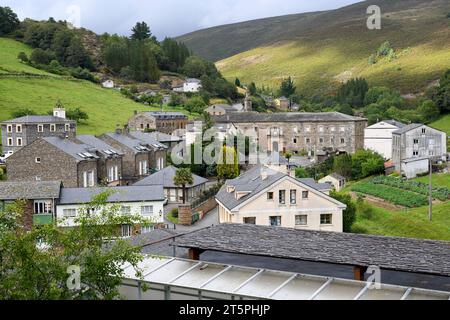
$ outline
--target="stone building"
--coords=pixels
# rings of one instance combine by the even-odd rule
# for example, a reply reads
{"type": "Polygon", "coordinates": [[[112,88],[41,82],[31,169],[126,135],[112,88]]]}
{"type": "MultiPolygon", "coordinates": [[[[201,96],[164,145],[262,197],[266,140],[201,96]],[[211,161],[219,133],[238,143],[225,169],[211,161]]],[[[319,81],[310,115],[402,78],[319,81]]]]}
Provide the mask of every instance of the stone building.
{"type": "Polygon", "coordinates": [[[17,151],[7,159],[6,165],[8,174],[8,181],[62,181],[65,187],[93,187],[98,185],[98,173],[97,162],[99,158],[96,154],[96,150],[92,146],[57,137],[46,137],[37,140],[25,147],[17,151]]]}
{"type": "Polygon", "coordinates": [[[30,115],[2,122],[1,125],[2,140],[3,152],[13,151],[14,152],[42,137],[47,137],[56,136],[73,138],[76,134],[76,122],[65,118],[65,109],[56,107],[53,111],[53,116],[41,115],[30,115]]]}
{"type": "Polygon", "coordinates": [[[402,173],[408,178],[414,178],[419,174],[428,172],[429,168],[428,158],[438,162],[446,161],[447,147],[447,138],[446,133],[427,126],[423,124],[410,124],[392,133],[392,161],[396,171],[402,173]]]}
{"type": "Polygon", "coordinates": [[[129,129],[133,131],[157,131],[168,134],[172,134],[175,130],[186,129],[188,121],[188,117],[182,113],[174,112],[139,112],[135,111],[134,115],[129,119],[128,124],[129,129]]]}
{"type": "Polygon", "coordinates": [[[268,113],[244,112],[242,113],[231,113],[224,116],[214,117],[217,124],[230,124],[243,134],[253,138],[258,144],[262,151],[285,152],[289,151],[296,155],[301,153],[301,151],[305,151],[315,154],[324,150],[345,153],[352,153],[364,148],[364,130],[367,126],[367,120],[363,118],[355,117],[335,112],[323,113],[268,113]]]}
{"type": "Polygon", "coordinates": [[[95,153],[99,158],[97,162],[97,172],[99,181],[102,185],[106,185],[110,187],[120,186],[122,182],[122,172],[123,168],[122,165],[123,153],[119,150],[114,148],[103,141],[91,135],[79,135],[76,140],[92,147],[91,151],[95,153]]]}
{"type": "Polygon", "coordinates": [[[123,168],[122,173],[122,179],[127,185],[149,175],[153,171],[157,171],[157,163],[154,159],[154,150],[162,148],[163,147],[155,147],[135,138],[132,137],[121,129],[116,129],[116,133],[106,133],[99,137],[102,140],[116,149],[123,153],[123,157],[122,164],[123,168]]]}

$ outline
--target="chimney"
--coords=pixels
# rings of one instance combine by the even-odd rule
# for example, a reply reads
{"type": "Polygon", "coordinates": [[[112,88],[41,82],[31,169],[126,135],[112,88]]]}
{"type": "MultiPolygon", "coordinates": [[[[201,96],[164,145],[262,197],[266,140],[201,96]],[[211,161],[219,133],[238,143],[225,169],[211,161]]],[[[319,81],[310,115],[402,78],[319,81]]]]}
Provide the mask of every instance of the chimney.
{"type": "Polygon", "coordinates": [[[66,113],[65,109],[60,100],[59,99],[56,105],[53,110],[53,116],[61,118],[66,119],[66,113]]]}

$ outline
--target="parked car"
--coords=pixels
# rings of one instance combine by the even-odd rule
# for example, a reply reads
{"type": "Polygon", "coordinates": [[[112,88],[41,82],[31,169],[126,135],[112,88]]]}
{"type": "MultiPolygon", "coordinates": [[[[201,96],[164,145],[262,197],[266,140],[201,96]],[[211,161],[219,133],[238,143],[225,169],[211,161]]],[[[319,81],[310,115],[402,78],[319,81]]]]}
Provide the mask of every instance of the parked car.
{"type": "Polygon", "coordinates": [[[7,152],[3,155],[4,154],[0,155],[0,163],[4,163],[6,162],[6,158],[7,160],[13,153],[13,151],[9,151],[7,152]]]}

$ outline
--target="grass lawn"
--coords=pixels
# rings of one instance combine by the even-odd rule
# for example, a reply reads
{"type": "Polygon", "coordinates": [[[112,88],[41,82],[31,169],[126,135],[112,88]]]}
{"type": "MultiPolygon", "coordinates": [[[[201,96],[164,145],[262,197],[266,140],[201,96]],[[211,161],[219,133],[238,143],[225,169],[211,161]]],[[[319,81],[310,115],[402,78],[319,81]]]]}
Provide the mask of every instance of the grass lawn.
{"type": "Polygon", "coordinates": [[[433,222],[428,221],[428,206],[412,209],[404,210],[390,211],[371,205],[373,209],[373,216],[369,219],[363,218],[360,212],[358,212],[357,221],[354,226],[364,228],[368,234],[374,234],[379,235],[429,239],[450,241],[450,202],[435,205],[433,209],[433,222]]]}
{"type": "Polygon", "coordinates": [[[443,131],[447,133],[447,135],[450,135],[450,114],[449,114],[442,116],[440,119],[430,124],[430,126],[439,130],[443,131]]]}
{"type": "MultiPolygon", "coordinates": [[[[18,53],[23,51],[29,54],[32,50],[27,46],[11,39],[0,38],[0,121],[11,119],[11,113],[19,109],[26,108],[33,110],[39,114],[45,114],[52,109],[59,99],[67,109],[78,107],[89,114],[89,121],[78,124],[78,133],[83,134],[98,134],[113,131],[117,124],[125,125],[135,110],[142,111],[159,111],[161,108],[152,108],[135,102],[123,96],[117,90],[105,89],[100,86],[87,81],[63,79],[57,76],[50,78],[16,77],[2,76],[1,73],[21,72],[46,75],[46,73],[23,64],[17,58],[18,53]]],[[[185,109],[164,106],[163,111],[179,111],[193,118],[185,109]]]]}
{"type": "MultiPolygon", "coordinates": [[[[442,174],[433,174],[432,179],[433,186],[437,186],[450,188],[450,173],[444,173],[442,174]]],[[[422,177],[414,179],[414,181],[417,181],[428,184],[429,180],[429,177],[427,176],[423,176],[425,177],[422,177]]]]}

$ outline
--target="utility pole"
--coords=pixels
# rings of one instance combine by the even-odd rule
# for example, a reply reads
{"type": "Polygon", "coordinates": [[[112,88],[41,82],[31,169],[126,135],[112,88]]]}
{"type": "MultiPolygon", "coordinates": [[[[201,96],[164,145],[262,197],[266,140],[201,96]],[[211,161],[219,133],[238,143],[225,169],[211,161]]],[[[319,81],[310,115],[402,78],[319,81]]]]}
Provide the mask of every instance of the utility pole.
{"type": "Polygon", "coordinates": [[[432,192],[432,158],[430,155],[429,162],[429,220],[431,223],[432,219],[432,203],[433,199],[432,192]]]}

